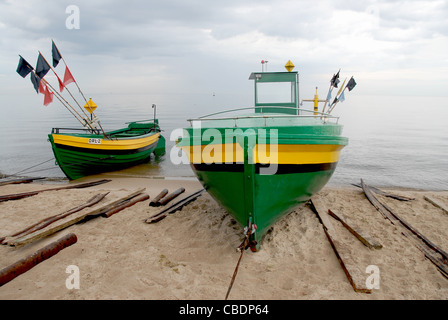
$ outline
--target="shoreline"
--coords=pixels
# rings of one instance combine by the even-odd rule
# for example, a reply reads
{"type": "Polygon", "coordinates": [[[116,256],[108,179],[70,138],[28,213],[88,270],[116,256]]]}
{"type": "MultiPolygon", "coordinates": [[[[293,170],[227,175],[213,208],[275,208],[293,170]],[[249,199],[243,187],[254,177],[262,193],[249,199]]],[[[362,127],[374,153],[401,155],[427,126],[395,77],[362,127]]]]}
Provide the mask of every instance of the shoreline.
{"type": "MultiPolygon", "coordinates": [[[[106,198],[113,199],[138,188],[144,188],[150,199],[140,202],[107,218],[100,217],[73,225],[52,235],[21,247],[0,246],[0,270],[69,233],[75,233],[78,239],[75,244],[0,287],[0,300],[107,300],[223,300],[240,254],[235,250],[243,238],[243,230],[233,219],[208,193],[204,193],[195,201],[157,223],[147,224],[145,220],[162,209],[147,205],[165,187],[170,193],[182,186],[186,190],[179,199],[202,188],[197,179],[113,177],[109,175],[97,175],[76,180],[73,184],[108,178],[111,182],[87,188],[44,192],[18,200],[0,202],[0,237],[9,235],[39,220],[79,205],[98,192],[111,192],[106,198]],[[66,268],[71,265],[79,266],[80,275],[80,289],[68,289],[66,268]]],[[[229,298],[241,300],[384,300],[395,299],[424,300],[428,299],[443,300],[448,299],[448,281],[422,253],[371,205],[360,188],[353,186],[339,186],[329,185],[315,195],[325,204],[349,217],[351,221],[381,243],[382,248],[377,250],[367,248],[333,218],[332,223],[356,265],[367,278],[366,267],[375,265],[380,273],[380,287],[369,294],[354,292],[327,238],[317,215],[306,205],[298,208],[274,224],[261,243],[261,250],[255,254],[248,250],[244,255],[229,298]]],[[[444,250],[448,249],[448,215],[424,199],[426,194],[448,205],[448,191],[435,191],[393,188],[383,190],[416,199],[404,202],[378,196],[409,223],[444,250]]],[[[0,186],[0,195],[50,188],[53,183],[36,180],[32,183],[0,186]]]]}

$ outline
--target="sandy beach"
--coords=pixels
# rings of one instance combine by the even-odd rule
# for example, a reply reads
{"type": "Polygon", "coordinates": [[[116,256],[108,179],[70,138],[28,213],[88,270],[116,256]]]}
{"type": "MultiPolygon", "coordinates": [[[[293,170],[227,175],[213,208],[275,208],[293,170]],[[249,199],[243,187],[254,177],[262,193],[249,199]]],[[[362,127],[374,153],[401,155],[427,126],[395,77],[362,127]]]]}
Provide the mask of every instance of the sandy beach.
{"type": "MultiPolygon", "coordinates": [[[[76,224],[32,243],[17,247],[0,245],[0,270],[10,265],[69,233],[77,234],[77,242],[0,287],[0,299],[5,300],[105,300],[109,299],[140,300],[223,300],[225,296],[240,254],[236,249],[243,239],[243,230],[209,194],[204,193],[195,201],[157,223],[148,224],[144,220],[160,211],[163,207],[150,207],[148,202],[165,188],[171,192],[182,186],[186,189],[179,199],[202,188],[199,182],[193,179],[180,180],[115,177],[110,182],[89,188],[42,192],[36,195],[22,199],[0,202],[0,237],[8,236],[47,217],[60,213],[82,204],[97,193],[110,192],[103,201],[110,201],[142,187],[151,199],[142,201],[107,218],[99,217],[76,224]],[[80,278],[79,289],[70,289],[65,285],[69,274],[66,267],[78,266],[80,278]]],[[[355,292],[327,238],[320,221],[309,205],[300,207],[277,222],[263,240],[260,252],[245,251],[229,299],[242,300],[311,300],[329,299],[356,300],[381,300],[400,299],[411,300],[448,300],[448,281],[401,230],[384,218],[367,199],[361,188],[353,186],[324,188],[315,198],[330,208],[342,213],[382,245],[382,249],[371,249],[365,246],[339,222],[330,217],[333,226],[356,266],[367,279],[370,274],[365,271],[368,266],[376,266],[379,272],[378,285],[370,294],[355,292]]],[[[416,199],[409,201],[401,201],[379,195],[377,197],[443,250],[448,250],[448,214],[423,198],[427,195],[448,207],[448,191],[432,191],[401,189],[381,189],[396,194],[416,199]]],[[[11,194],[56,187],[62,185],[37,180],[32,183],[0,186],[0,195],[11,194]]],[[[101,176],[80,179],[72,184],[98,180],[101,176]]]]}

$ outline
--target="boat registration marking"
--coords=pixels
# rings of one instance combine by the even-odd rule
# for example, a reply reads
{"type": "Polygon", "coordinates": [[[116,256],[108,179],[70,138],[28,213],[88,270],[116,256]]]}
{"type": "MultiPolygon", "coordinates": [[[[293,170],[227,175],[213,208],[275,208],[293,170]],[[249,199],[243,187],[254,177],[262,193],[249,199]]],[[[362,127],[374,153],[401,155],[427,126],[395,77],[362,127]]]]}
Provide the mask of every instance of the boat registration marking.
{"type": "Polygon", "coordinates": [[[89,138],[88,141],[89,144],[101,144],[101,139],[97,138],[89,138]]]}

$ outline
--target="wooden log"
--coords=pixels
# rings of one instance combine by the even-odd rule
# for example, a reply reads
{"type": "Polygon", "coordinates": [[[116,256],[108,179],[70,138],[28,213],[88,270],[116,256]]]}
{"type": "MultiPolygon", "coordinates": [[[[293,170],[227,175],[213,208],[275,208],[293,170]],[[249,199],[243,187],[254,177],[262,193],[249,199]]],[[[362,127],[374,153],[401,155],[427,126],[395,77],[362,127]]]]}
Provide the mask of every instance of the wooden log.
{"type": "Polygon", "coordinates": [[[160,200],[158,202],[159,205],[156,206],[163,206],[170,202],[171,201],[184,192],[185,192],[185,188],[182,187],[178,189],[160,200]]]}
{"type": "Polygon", "coordinates": [[[15,194],[12,194],[0,196],[0,202],[5,201],[11,200],[15,200],[31,196],[33,196],[42,192],[50,191],[54,191],[68,189],[72,189],[85,188],[98,185],[109,182],[112,180],[106,179],[105,179],[97,181],[72,185],[61,187],[45,189],[34,191],[15,194]]]}
{"type": "Polygon", "coordinates": [[[331,222],[327,213],[328,211],[320,201],[316,198],[310,200],[313,209],[319,217],[323,225],[323,228],[329,242],[342,268],[355,292],[362,293],[370,293],[373,291],[367,288],[366,281],[366,274],[361,271],[353,259],[346,245],[340,241],[338,235],[331,222]]]}
{"type": "Polygon", "coordinates": [[[448,209],[443,204],[436,200],[428,196],[424,196],[424,199],[431,203],[433,205],[437,207],[443,211],[444,213],[448,214],[448,209]]]}
{"type": "Polygon", "coordinates": [[[8,239],[17,238],[23,237],[37,230],[42,229],[47,226],[56,221],[64,218],[72,214],[82,210],[85,208],[90,207],[100,202],[109,192],[103,194],[98,194],[91,198],[86,203],[54,216],[48,217],[20,231],[2,239],[0,239],[0,243],[8,244],[8,239]]]}
{"type": "Polygon", "coordinates": [[[146,223],[154,223],[159,221],[163,219],[167,216],[167,214],[173,213],[180,209],[186,205],[196,200],[205,190],[206,189],[201,189],[187,196],[173,204],[169,207],[164,209],[158,213],[152,216],[145,220],[146,223]]]}
{"type": "Polygon", "coordinates": [[[137,203],[137,202],[144,201],[150,198],[151,197],[147,194],[140,194],[133,198],[125,200],[119,205],[101,214],[103,216],[107,218],[108,218],[118,212],[137,203]]]}
{"type": "Polygon", "coordinates": [[[382,245],[374,239],[367,233],[351,221],[343,214],[332,209],[329,209],[328,212],[332,217],[341,222],[341,224],[345,227],[358,239],[366,246],[371,249],[381,249],[382,245]]]}
{"type": "Polygon", "coordinates": [[[31,269],[38,264],[50,258],[65,248],[70,246],[77,242],[77,238],[75,234],[71,233],[64,236],[56,241],[49,244],[39,250],[28,256],[5,268],[0,271],[0,286],[2,286],[15,278],[31,269]]]}
{"type": "Polygon", "coordinates": [[[32,233],[20,238],[14,238],[6,243],[11,246],[22,246],[57,232],[81,221],[89,217],[96,217],[107,211],[112,209],[124,201],[134,197],[140,194],[146,189],[144,188],[133,192],[128,195],[121,198],[112,202],[106,204],[98,208],[86,211],[72,217],[66,221],[61,221],[53,226],[49,228],[43,229],[38,230],[32,233]]]}
{"type": "Polygon", "coordinates": [[[168,192],[168,190],[167,189],[163,189],[149,204],[149,206],[154,206],[152,207],[159,206],[161,205],[158,203],[168,192]]]}

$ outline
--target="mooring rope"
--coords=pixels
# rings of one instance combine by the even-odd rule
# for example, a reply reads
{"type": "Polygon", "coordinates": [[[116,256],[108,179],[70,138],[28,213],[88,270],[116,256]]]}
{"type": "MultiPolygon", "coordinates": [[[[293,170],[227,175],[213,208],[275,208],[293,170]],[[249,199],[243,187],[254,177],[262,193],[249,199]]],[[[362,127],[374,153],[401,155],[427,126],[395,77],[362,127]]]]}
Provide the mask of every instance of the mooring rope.
{"type": "MultiPolygon", "coordinates": [[[[54,157],[51,158],[40,163],[27,168],[21,170],[13,174],[7,175],[4,176],[6,177],[12,176],[16,176],[16,175],[25,171],[25,172],[36,167],[48,162],[54,160],[54,157]]],[[[37,171],[39,171],[38,169],[37,171]]],[[[32,170],[31,172],[33,172],[32,170]]]]}
{"type": "MultiPolygon", "coordinates": [[[[46,163],[55,159],[54,157],[47,160],[33,166],[24,169],[17,172],[13,174],[8,175],[4,175],[3,178],[12,177],[10,176],[15,176],[20,173],[26,172],[27,174],[41,171],[52,170],[59,168],[60,167],[56,166],[50,168],[36,169],[38,170],[28,171],[29,170],[46,163]]],[[[97,162],[108,159],[113,158],[113,156],[107,156],[109,157],[105,157],[91,160],[77,162],[75,163],[70,163],[66,165],[68,167],[95,162],[97,162]]]]}
{"type": "Polygon", "coordinates": [[[241,260],[245,250],[248,248],[249,244],[249,240],[251,233],[251,229],[249,228],[246,234],[246,236],[244,240],[240,246],[238,248],[241,252],[240,256],[239,258],[235,269],[229,286],[227,292],[225,299],[226,300],[227,300],[234,283],[238,270],[241,260]]]}

